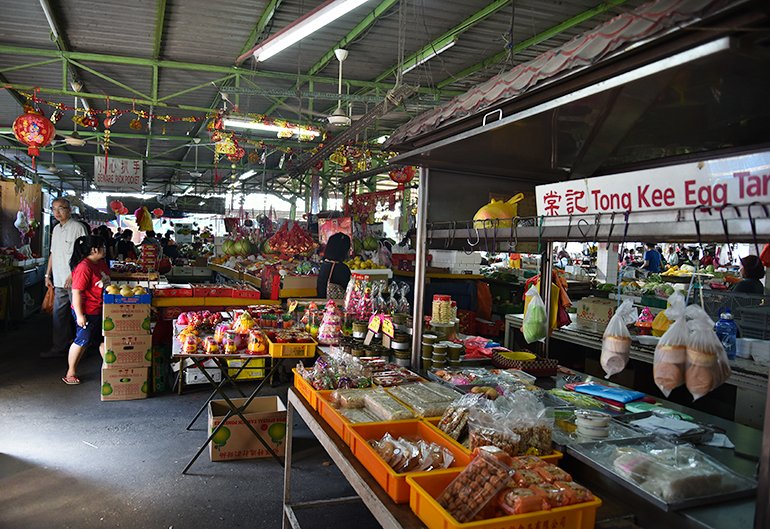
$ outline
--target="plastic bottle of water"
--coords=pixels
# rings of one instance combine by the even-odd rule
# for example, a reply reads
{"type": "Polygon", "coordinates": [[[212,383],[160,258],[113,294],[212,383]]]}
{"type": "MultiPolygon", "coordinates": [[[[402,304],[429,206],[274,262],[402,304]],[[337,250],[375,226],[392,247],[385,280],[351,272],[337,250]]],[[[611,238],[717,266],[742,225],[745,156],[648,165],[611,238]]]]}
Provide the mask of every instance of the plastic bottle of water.
{"type": "Polygon", "coordinates": [[[738,329],[737,325],[734,320],[730,310],[726,309],[720,314],[720,319],[716,322],[714,330],[722,343],[729,359],[734,359],[736,356],[736,341],[738,329]]]}

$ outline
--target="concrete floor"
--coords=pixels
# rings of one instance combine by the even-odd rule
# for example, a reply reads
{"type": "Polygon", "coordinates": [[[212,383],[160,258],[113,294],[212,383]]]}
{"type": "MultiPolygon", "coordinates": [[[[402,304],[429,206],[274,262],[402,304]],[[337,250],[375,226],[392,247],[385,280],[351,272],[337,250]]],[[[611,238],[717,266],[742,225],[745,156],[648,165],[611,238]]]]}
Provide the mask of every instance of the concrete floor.
{"type": "MultiPolygon", "coordinates": [[[[127,527],[152,529],[277,528],[281,523],[283,469],[272,459],[211,463],[205,451],[186,476],[180,473],[205,439],[205,419],[200,419],[192,432],[184,429],[209,393],[194,390],[181,396],[168,393],[141,401],[100,402],[100,360],[94,351],[87,355],[78,371],[83,384],[69,387],[59,380],[66,373],[66,359],[40,359],[39,353],[50,348],[50,318],[39,314],[10,330],[0,331],[0,497],[0,529],[72,528],[79,529],[127,527]]],[[[300,501],[351,495],[353,491],[306,428],[301,422],[295,426],[294,495],[300,501]]],[[[356,504],[332,509],[309,511],[299,519],[305,528],[330,528],[344,524],[361,529],[378,526],[365,508],[356,504]]],[[[285,398],[287,385],[265,391],[285,398]]]]}

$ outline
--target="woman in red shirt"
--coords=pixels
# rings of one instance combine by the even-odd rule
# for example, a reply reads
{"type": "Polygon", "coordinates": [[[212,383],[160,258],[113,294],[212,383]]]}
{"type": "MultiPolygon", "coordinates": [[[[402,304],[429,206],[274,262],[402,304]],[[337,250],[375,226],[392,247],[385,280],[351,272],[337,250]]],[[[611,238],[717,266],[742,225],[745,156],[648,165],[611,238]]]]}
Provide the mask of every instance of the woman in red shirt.
{"type": "MultiPolygon", "coordinates": [[[[105,261],[106,249],[105,241],[102,237],[90,235],[78,238],[75,242],[70,264],[72,271],[72,308],[73,316],[76,321],[76,336],[69,350],[68,359],[68,371],[61,381],[71,385],[81,383],[76,373],[77,366],[86,348],[93,342],[100,337],[103,297],[103,290],[109,283],[109,268],[105,261]]],[[[104,344],[100,343],[100,354],[104,357],[104,344]]]]}

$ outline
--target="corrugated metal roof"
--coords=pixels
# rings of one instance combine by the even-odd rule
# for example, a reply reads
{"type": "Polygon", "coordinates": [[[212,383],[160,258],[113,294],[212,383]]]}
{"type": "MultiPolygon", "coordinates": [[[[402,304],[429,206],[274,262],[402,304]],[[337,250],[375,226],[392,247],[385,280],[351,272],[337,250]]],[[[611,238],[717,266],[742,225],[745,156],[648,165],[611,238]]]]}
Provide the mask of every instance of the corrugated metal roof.
{"type": "MultiPolygon", "coordinates": [[[[245,45],[269,1],[265,0],[222,0],[215,2],[200,0],[167,0],[159,56],[163,60],[231,67],[245,45]]],[[[394,4],[347,47],[351,53],[344,65],[345,80],[373,81],[398,63],[400,4],[406,21],[404,55],[408,56],[490,4],[490,0],[406,0],[394,4]]],[[[153,59],[157,2],[150,0],[129,2],[84,0],[50,3],[65,44],[71,51],[114,55],[145,60],[153,59]]],[[[497,74],[505,64],[492,64],[455,81],[453,75],[503,50],[511,18],[511,5],[506,5],[461,34],[455,47],[404,76],[406,82],[429,88],[445,81],[445,90],[462,91],[497,74]]],[[[269,74],[245,77],[239,82],[242,89],[294,89],[296,74],[304,74],[380,4],[377,0],[370,1],[269,60],[257,65],[250,57],[240,67],[269,74]]],[[[203,115],[201,110],[180,109],[176,106],[204,109],[222,107],[217,93],[224,73],[159,67],[158,98],[163,98],[199,85],[205,86],[163,101],[168,107],[156,106],[155,112],[178,116],[203,115]],[[216,80],[218,87],[205,84],[216,80]]],[[[0,21],[0,45],[57,51],[39,3],[20,0],[3,0],[0,21]]],[[[598,0],[516,0],[514,42],[524,40],[602,3],[598,0]]],[[[334,106],[334,101],[320,99],[311,103],[305,98],[283,97],[244,93],[238,97],[240,111],[260,113],[282,100],[272,116],[323,124],[326,111],[334,106]]],[[[0,73],[12,84],[62,89],[61,63],[3,72],[2,70],[48,58],[0,52],[0,73]]],[[[121,64],[75,59],[81,63],[152,98],[152,69],[149,65],[121,64]]],[[[638,6],[642,0],[629,1],[513,56],[513,65],[535,57],[537,53],[565,44],[572,37],[619,12],[638,6]]],[[[200,127],[195,123],[168,123],[154,122],[152,136],[164,135],[180,139],[166,140],[154,137],[150,142],[150,152],[156,155],[185,144],[187,135],[200,127]]],[[[320,5],[323,0],[283,0],[260,38],[264,39],[280,31],[303,14],[320,5]]],[[[433,100],[425,94],[377,121],[380,128],[389,131],[432,105],[448,101],[449,96],[433,100]]],[[[73,65],[72,70],[90,93],[133,99],[141,96],[73,65]]],[[[129,128],[130,115],[120,117],[111,130],[116,133],[140,136],[113,140],[143,154],[147,144],[147,128],[137,131],[129,128]]],[[[318,74],[313,91],[336,93],[337,61],[332,59],[318,74]]],[[[162,155],[162,159],[192,162],[193,150],[183,147],[162,155]]],[[[16,111],[13,105],[0,107],[0,128],[9,128],[16,111]]],[[[148,179],[170,178],[174,171],[152,167],[147,170],[148,179]]],[[[72,105],[74,96],[43,93],[42,97],[72,105]]],[[[214,158],[210,150],[199,148],[199,163],[210,164],[214,158]]],[[[374,105],[356,102],[351,105],[355,117],[374,105]]],[[[110,101],[110,108],[131,109],[131,102],[110,101]]],[[[65,132],[71,128],[71,112],[58,124],[65,132]]],[[[106,108],[106,100],[93,98],[89,101],[97,110],[106,108]]],[[[380,94],[393,85],[394,75],[384,78],[380,94]]],[[[77,155],[82,165],[92,167],[91,157],[77,155]]],[[[345,91],[360,92],[360,88],[345,86],[345,91]]],[[[149,110],[148,104],[139,104],[137,108],[149,110]]],[[[205,130],[199,134],[206,141],[205,130]]]]}

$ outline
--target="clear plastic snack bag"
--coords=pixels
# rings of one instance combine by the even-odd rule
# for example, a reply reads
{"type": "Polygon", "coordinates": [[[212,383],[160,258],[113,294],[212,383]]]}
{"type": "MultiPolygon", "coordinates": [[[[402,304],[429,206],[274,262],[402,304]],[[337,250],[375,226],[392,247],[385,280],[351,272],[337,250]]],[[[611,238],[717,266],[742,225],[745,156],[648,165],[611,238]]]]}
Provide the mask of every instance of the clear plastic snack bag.
{"type": "Polygon", "coordinates": [[[672,322],[657,344],[654,355],[653,372],[655,384],[666,397],[676,388],[685,383],[685,370],[686,366],[688,333],[685,315],[685,298],[679,294],[673,294],[669,299],[669,306],[665,311],[665,317],[672,322]]]}
{"type": "Polygon", "coordinates": [[[691,319],[688,323],[687,360],[685,376],[685,382],[688,390],[695,400],[715,389],[727,380],[731,374],[728,358],[721,341],[714,331],[714,323],[705,311],[697,305],[691,305],[686,308],[686,315],[691,319]]]}
{"type": "Polygon", "coordinates": [[[626,325],[634,323],[638,317],[638,313],[631,300],[626,299],[618,308],[610,320],[603,335],[600,363],[606,374],[606,378],[623,371],[628,361],[631,342],[631,337],[626,325]]]}
{"type": "Polygon", "coordinates": [[[526,308],[521,330],[527,343],[532,343],[538,341],[544,341],[548,333],[548,316],[545,305],[536,287],[532,285],[525,295],[525,298],[529,298],[525,303],[526,308]]]}
{"type": "Polygon", "coordinates": [[[496,403],[504,399],[492,402],[484,398],[469,410],[468,424],[469,430],[470,450],[485,446],[495,446],[511,456],[517,456],[520,451],[520,436],[512,431],[508,426],[506,420],[510,409],[500,409],[496,403]]]}
{"type": "Polygon", "coordinates": [[[523,455],[547,455],[552,453],[552,444],[553,418],[552,409],[547,409],[536,394],[526,390],[518,390],[500,399],[500,405],[504,404],[508,410],[503,424],[512,432],[519,437],[518,446],[518,452],[510,455],[518,456],[523,455]]]}

